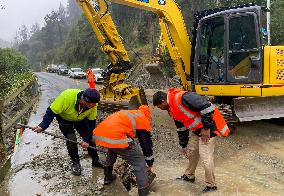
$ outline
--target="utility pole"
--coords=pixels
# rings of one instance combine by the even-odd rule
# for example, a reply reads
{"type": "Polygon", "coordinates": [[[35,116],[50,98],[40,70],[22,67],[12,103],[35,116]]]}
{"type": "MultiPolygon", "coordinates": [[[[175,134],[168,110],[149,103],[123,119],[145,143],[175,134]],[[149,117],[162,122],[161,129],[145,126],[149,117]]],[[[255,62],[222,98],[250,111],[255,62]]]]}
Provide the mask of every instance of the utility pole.
{"type": "Polygon", "coordinates": [[[268,45],[271,45],[271,41],[270,28],[271,14],[270,10],[271,8],[271,4],[270,0],[267,0],[267,31],[268,45]]]}

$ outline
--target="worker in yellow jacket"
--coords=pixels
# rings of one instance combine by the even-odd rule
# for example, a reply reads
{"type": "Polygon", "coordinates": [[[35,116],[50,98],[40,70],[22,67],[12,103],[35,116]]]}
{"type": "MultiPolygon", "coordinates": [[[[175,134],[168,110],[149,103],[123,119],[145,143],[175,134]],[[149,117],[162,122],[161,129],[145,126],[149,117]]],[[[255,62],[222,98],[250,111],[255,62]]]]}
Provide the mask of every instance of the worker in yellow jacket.
{"type": "MultiPolygon", "coordinates": [[[[100,100],[100,94],[95,88],[89,88],[83,91],[79,89],[68,89],[62,92],[53,102],[47,109],[42,121],[39,125],[33,128],[35,132],[40,132],[48,128],[55,116],[57,120],[61,131],[66,138],[76,141],[75,128],[83,139],[82,146],[96,146],[92,141],[92,130],[96,127],[97,108],[97,104],[100,100]]],[[[78,149],[77,144],[72,143],[67,141],[66,144],[68,152],[72,162],[71,170],[74,175],[81,175],[81,167],[78,153],[78,149]]],[[[100,160],[96,150],[88,148],[88,152],[92,159],[92,166],[97,167],[103,168],[103,164],[100,160]]]]}

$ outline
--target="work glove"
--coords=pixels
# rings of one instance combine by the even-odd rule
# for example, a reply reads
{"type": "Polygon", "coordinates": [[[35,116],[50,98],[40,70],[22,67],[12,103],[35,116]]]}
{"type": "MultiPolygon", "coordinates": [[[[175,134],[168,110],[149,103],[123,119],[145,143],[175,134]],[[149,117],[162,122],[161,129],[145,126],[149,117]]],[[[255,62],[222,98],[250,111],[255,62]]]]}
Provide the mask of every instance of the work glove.
{"type": "Polygon", "coordinates": [[[79,144],[83,147],[81,148],[87,149],[89,147],[89,143],[83,141],[79,144]]]}

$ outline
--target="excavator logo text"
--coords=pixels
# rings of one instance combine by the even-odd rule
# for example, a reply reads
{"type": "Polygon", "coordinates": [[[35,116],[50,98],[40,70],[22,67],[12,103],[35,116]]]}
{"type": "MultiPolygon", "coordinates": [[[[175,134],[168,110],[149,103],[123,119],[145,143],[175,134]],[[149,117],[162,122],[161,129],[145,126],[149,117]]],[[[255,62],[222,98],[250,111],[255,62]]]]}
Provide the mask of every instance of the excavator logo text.
{"type": "Polygon", "coordinates": [[[136,0],[138,1],[146,3],[149,3],[149,0],[136,0]]]}
{"type": "Polygon", "coordinates": [[[166,0],[158,0],[158,4],[161,5],[165,5],[166,4],[166,0]]]}

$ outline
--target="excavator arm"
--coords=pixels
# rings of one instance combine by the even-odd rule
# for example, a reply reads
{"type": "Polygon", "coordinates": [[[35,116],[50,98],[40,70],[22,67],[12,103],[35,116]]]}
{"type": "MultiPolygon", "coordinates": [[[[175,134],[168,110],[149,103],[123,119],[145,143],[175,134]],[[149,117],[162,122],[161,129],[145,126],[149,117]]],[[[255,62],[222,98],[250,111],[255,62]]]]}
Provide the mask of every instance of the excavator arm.
{"type": "MultiPolygon", "coordinates": [[[[175,69],[178,75],[180,76],[184,89],[191,89],[191,82],[189,78],[190,74],[190,67],[191,45],[181,11],[176,2],[172,0],[166,1],[161,0],[157,1],[141,0],[142,1],[132,0],[110,0],[110,2],[121,4],[128,6],[150,11],[158,15],[161,33],[169,51],[172,60],[175,65],[175,69]]],[[[101,45],[102,49],[109,57],[111,61],[111,70],[120,70],[124,71],[130,68],[129,58],[113,21],[109,12],[107,3],[103,0],[97,0],[93,1],[89,0],[77,0],[91,25],[101,45]]]]}
{"type": "Polygon", "coordinates": [[[188,35],[181,11],[177,3],[173,0],[155,0],[157,1],[143,0],[138,1],[136,0],[109,0],[112,2],[145,10],[150,11],[158,15],[159,20],[159,24],[161,29],[161,33],[168,49],[172,60],[175,66],[176,73],[180,76],[183,88],[187,90],[191,89],[190,70],[191,43],[188,35]]]}
{"type": "Polygon", "coordinates": [[[110,60],[112,65],[129,66],[129,58],[127,52],[124,47],[121,39],[108,9],[108,6],[104,0],[98,0],[97,2],[89,0],[77,0],[83,11],[92,28],[95,33],[98,40],[101,45],[101,50],[107,54],[110,60]]]}
{"type": "MultiPolygon", "coordinates": [[[[103,100],[101,103],[102,110],[106,108],[109,111],[115,104],[117,109],[125,108],[130,100],[134,100],[132,97],[136,96],[135,101],[141,103],[146,101],[145,94],[143,90],[125,83],[126,71],[132,67],[126,50],[123,45],[122,40],[111,17],[108,7],[108,5],[105,0],[77,0],[92,28],[101,46],[101,50],[107,54],[111,62],[111,63],[108,67],[104,76],[104,86],[100,90],[103,100]]],[[[142,1],[132,0],[110,0],[110,2],[121,4],[128,6],[150,11],[158,15],[162,38],[167,47],[172,60],[175,66],[176,73],[180,76],[184,89],[191,89],[191,81],[189,80],[190,72],[190,64],[191,46],[180,8],[174,0],[165,1],[161,0],[157,1],[140,0],[142,1]]]]}
{"type": "Polygon", "coordinates": [[[137,95],[139,91],[139,88],[133,87],[129,84],[123,83],[126,77],[125,71],[129,70],[132,66],[129,60],[129,57],[114,23],[110,14],[107,3],[103,0],[92,1],[90,0],[77,0],[83,11],[92,28],[96,35],[97,39],[101,46],[101,50],[108,55],[110,62],[111,62],[107,68],[104,74],[104,83],[103,87],[100,91],[103,100],[107,100],[107,104],[110,100],[117,101],[129,101],[131,97],[137,95]]]}

